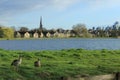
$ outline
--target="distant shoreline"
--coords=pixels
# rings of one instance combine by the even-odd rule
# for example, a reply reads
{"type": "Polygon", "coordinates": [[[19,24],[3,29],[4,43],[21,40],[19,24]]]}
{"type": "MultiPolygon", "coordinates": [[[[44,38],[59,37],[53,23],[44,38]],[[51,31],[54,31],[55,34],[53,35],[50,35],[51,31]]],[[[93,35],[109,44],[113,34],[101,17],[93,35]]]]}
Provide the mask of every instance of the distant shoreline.
{"type": "Polygon", "coordinates": [[[120,38],[116,38],[110,37],[109,38],[105,37],[101,38],[103,37],[93,38],[87,38],[75,37],[70,37],[68,38],[14,38],[12,39],[0,38],[0,40],[30,40],[43,39],[71,39],[71,38],[75,39],[73,38],[78,39],[76,38],[81,39],[120,39],[120,38]]]}

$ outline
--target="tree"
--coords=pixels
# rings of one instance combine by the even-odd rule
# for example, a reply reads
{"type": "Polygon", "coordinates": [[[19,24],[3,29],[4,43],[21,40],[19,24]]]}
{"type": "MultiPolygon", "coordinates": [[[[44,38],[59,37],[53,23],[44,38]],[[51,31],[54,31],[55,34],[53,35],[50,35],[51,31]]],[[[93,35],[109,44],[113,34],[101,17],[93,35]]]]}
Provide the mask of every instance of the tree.
{"type": "Polygon", "coordinates": [[[3,38],[10,39],[14,38],[14,30],[11,28],[5,27],[1,27],[0,30],[0,38],[3,38]]]}
{"type": "Polygon", "coordinates": [[[72,29],[75,33],[77,36],[82,37],[90,37],[90,34],[89,34],[85,24],[75,24],[77,25],[73,25],[72,29]]]}
{"type": "Polygon", "coordinates": [[[29,29],[26,27],[20,27],[20,30],[19,31],[23,32],[27,32],[29,29]]]}
{"type": "Polygon", "coordinates": [[[2,27],[0,27],[0,38],[3,38],[4,33],[3,32],[2,27]]]}
{"type": "MultiPolygon", "coordinates": [[[[29,31],[37,32],[35,31],[40,32],[40,29],[38,28],[34,28],[36,29],[32,29],[29,31]]],[[[47,29],[43,27],[42,30],[44,32],[49,31],[47,29]]]]}

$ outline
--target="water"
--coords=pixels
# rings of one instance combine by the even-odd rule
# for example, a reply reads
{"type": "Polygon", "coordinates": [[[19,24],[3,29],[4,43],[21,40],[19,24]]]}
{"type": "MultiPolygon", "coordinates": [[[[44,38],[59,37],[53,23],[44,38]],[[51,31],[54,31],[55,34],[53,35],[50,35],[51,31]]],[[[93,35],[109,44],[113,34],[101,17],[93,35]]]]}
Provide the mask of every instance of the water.
{"type": "Polygon", "coordinates": [[[81,48],[90,50],[101,49],[108,49],[113,50],[120,49],[120,39],[85,39],[75,38],[71,38],[69,39],[39,39],[23,40],[0,40],[0,48],[8,50],[54,50],[69,49],[73,48],[76,49],[81,48]]]}

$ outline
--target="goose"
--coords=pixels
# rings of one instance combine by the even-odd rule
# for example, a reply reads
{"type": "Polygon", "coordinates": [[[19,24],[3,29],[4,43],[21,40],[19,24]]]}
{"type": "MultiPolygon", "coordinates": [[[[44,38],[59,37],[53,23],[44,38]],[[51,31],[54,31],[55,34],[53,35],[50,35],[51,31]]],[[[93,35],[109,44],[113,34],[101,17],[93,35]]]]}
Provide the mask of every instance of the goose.
{"type": "Polygon", "coordinates": [[[36,67],[40,67],[41,65],[39,57],[38,60],[34,62],[34,66],[36,67]]]}
{"type": "Polygon", "coordinates": [[[15,70],[18,70],[18,66],[22,63],[22,56],[20,55],[19,54],[19,58],[12,61],[11,66],[13,66],[17,69],[15,70]]]}

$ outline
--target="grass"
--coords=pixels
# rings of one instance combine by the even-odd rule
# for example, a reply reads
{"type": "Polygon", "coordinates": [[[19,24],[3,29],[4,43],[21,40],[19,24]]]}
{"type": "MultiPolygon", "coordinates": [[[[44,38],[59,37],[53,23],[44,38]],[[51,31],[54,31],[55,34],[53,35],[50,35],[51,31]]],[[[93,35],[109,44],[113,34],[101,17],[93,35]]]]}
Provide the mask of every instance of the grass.
{"type": "Polygon", "coordinates": [[[46,51],[18,51],[6,50],[0,49],[0,80],[60,80],[61,77],[68,76],[74,76],[79,74],[82,75],[92,75],[105,74],[112,73],[120,71],[120,50],[104,50],[106,49],[100,50],[93,50],[75,49],[62,50],[46,51]],[[19,71],[15,71],[13,67],[10,65],[12,61],[13,60],[17,58],[18,58],[19,53],[23,55],[23,61],[19,68],[19,71]],[[40,58],[42,66],[38,68],[35,68],[33,63],[38,59],[36,58],[40,58]]]}

